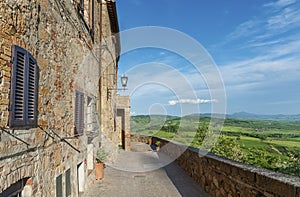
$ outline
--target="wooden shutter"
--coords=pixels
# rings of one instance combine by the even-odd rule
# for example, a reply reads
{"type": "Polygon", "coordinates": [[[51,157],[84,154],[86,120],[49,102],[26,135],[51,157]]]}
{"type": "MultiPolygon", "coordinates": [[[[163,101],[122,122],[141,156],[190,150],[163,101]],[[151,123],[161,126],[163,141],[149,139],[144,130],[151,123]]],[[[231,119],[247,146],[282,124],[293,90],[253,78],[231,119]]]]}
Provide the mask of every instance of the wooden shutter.
{"type": "Polygon", "coordinates": [[[95,5],[94,0],[91,0],[91,6],[90,10],[91,14],[89,15],[91,15],[90,30],[90,34],[93,41],[94,41],[94,20],[95,22],[94,15],[94,9],[95,5]]]}
{"type": "Polygon", "coordinates": [[[36,66],[37,64],[34,58],[30,55],[29,54],[28,75],[27,81],[28,79],[27,88],[27,114],[26,112],[27,120],[27,125],[36,125],[37,115],[37,92],[38,72],[38,67],[36,66]]]}
{"type": "Polygon", "coordinates": [[[23,49],[19,47],[15,46],[13,46],[13,66],[12,70],[11,91],[11,97],[10,101],[11,107],[10,125],[19,126],[24,125],[25,123],[25,110],[24,112],[25,106],[25,102],[24,104],[25,96],[25,82],[26,76],[25,72],[26,62],[26,51],[23,49]]]}
{"type": "Polygon", "coordinates": [[[80,125],[79,130],[80,128],[80,132],[82,135],[84,128],[84,95],[85,94],[81,93],[80,98],[80,125]]]}
{"type": "Polygon", "coordinates": [[[58,175],[60,176],[56,177],[56,197],[63,197],[62,192],[62,175],[58,175]]]}
{"type": "Polygon", "coordinates": [[[68,169],[65,174],[65,185],[66,197],[70,197],[71,195],[71,180],[70,169],[68,169]]]}
{"type": "Polygon", "coordinates": [[[75,124],[75,135],[79,135],[83,133],[84,125],[84,94],[81,92],[76,90],[75,93],[75,110],[74,114],[75,124]]]}
{"type": "Polygon", "coordinates": [[[24,126],[35,126],[37,121],[37,98],[38,76],[38,69],[36,61],[30,53],[24,49],[18,46],[13,46],[12,48],[13,62],[11,80],[10,108],[10,119],[9,124],[11,127],[24,126]]]}

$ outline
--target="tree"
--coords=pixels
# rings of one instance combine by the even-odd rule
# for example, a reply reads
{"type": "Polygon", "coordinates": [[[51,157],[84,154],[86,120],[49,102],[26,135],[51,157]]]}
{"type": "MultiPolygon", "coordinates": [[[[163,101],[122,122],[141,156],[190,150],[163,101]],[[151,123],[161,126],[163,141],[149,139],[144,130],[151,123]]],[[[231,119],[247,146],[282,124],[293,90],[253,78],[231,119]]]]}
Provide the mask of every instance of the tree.
{"type": "Polygon", "coordinates": [[[194,148],[199,148],[202,144],[204,139],[208,132],[208,126],[205,124],[199,124],[195,135],[193,140],[191,144],[191,146],[196,147],[194,148]]]}
{"type": "Polygon", "coordinates": [[[241,149],[236,139],[230,138],[226,138],[226,136],[222,135],[220,135],[218,140],[216,144],[212,149],[212,152],[220,156],[221,156],[238,161],[243,161],[244,154],[241,149]]]}

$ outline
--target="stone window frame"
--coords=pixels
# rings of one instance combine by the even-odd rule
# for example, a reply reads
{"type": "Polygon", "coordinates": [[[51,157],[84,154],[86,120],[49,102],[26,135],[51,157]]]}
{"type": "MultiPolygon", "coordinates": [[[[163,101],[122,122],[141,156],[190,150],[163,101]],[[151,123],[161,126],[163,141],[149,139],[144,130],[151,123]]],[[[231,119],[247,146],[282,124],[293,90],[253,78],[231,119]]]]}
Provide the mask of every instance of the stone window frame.
{"type": "Polygon", "coordinates": [[[94,41],[94,36],[95,24],[94,26],[95,20],[95,0],[80,0],[79,4],[78,5],[78,13],[80,17],[83,21],[85,26],[89,32],[90,35],[93,41],[94,41]]]}
{"type": "Polygon", "coordinates": [[[37,122],[38,112],[37,112],[38,94],[39,68],[35,59],[27,50],[17,45],[12,45],[12,64],[11,79],[10,102],[9,107],[10,111],[9,116],[9,127],[20,127],[33,128],[37,127],[37,122]]]}
{"type": "Polygon", "coordinates": [[[84,129],[84,93],[80,92],[79,90],[75,90],[74,113],[74,134],[75,136],[79,136],[83,135],[84,129]]]}

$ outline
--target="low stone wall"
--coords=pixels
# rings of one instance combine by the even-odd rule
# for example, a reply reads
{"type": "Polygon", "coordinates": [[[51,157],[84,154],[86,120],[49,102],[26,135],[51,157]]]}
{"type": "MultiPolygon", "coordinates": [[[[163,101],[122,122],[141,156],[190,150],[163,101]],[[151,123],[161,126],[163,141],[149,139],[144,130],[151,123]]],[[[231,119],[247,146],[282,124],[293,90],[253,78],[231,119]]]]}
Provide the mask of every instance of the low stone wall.
{"type": "MultiPolygon", "coordinates": [[[[165,153],[175,160],[176,159],[177,163],[208,193],[212,196],[233,196],[231,197],[240,196],[244,197],[261,196],[273,196],[296,197],[300,196],[300,179],[298,178],[278,173],[268,170],[237,162],[217,156],[211,153],[206,154],[201,150],[189,147],[179,143],[156,137],[152,137],[152,141],[160,140],[162,146],[161,151],[165,153]]],[[[130,138],[134,141],[138,141],[147,143],[151,137],[147,136],[133,136],[130,138]]]]}
{"type": "Polygon", "coordinates": [[[131,135],[130,140],[131,138],[131,142],[140,142],[148,144],[150,139],[153,138],[151,136],[137,135],[131,135]]]}

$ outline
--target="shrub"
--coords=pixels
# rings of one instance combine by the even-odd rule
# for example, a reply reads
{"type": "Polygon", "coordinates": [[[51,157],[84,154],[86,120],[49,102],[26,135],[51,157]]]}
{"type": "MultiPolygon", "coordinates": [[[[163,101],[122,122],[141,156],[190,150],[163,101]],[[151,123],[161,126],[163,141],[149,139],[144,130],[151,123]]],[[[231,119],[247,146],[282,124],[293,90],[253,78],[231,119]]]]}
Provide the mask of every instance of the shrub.
{"type": "Polygon", "coordinates": [[[97,150],[96,159],[97,163],[104,163],[107,159],[108,155],[108,151],[107,153],[104,148],[99,148],[98,152],[97,150]]]}

